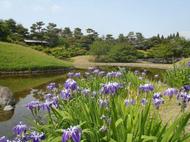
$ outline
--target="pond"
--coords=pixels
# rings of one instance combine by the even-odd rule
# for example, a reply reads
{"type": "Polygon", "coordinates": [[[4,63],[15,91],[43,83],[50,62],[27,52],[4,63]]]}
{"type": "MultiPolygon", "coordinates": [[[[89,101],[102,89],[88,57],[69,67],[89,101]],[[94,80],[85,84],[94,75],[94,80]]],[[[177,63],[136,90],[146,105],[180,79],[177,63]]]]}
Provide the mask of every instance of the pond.
{"type": "MultiPolygon", "coordinates": [[[[1,76],[0,79],[0,85],[9,87],[14,93],[14,97],[15,97],[17,103],[16,104],[14,111],[5,112],[0,110],[0,136],[6,135],[4,136],[12,137],[12,127],[16,125],[20,120],[28,124],[31,124],[33,118],[29,110],[26,109],[25,105],[32,100],[37,100],[40,98],[37,96],[30,95],[30,92],[31,88],[40,89],[45,89],[47,84],[50,82],[62,83],[65,81],[67,72],[64,74],[53,75],[51,74],[45,75],[41,75],[21,76],[7,76],[9,77],[1,76]]],[[[163,70],[151,69],[146,69],[148,73],[148,77],[152,79],[155,74],[162,74],[163,70]]],[[[103,67],[104,70],[116,70],[116,68],[114,67],[103,67]]],[[[126,68],[129,70],[133,71],[137,69],[142,71],[144,69],[140,68],[126,68]]],[[[80,70],[75,70],[75,72],[79,71],[80,70]]]]}
{"type": "Polygon", "coordinates": [[[31,88],[40,89],[45,89],[46,85],[50,82],[52,81],[59,82],[64,81],[66,77],[66,75],[58,74],[60,75],[54,75],[50,74],[48,75],[44,75],[24,76],[12,76],[4,77],[0,77],[0,85],[9,87],[13,92],[17,103],[16,104],[15,109],[12,111],[5,112],[5,111],[0,110],[0,136],[4,135],[7,136],[11,137],[12,135],[12,126],[16,125],[20,120],[28,124],[31,123],[32,117],[32,116],[29,110],[26,109],[25,105],[32,100],[37,100],[38,98],[39,97],[30,95],[30,92],[31,88]]]}

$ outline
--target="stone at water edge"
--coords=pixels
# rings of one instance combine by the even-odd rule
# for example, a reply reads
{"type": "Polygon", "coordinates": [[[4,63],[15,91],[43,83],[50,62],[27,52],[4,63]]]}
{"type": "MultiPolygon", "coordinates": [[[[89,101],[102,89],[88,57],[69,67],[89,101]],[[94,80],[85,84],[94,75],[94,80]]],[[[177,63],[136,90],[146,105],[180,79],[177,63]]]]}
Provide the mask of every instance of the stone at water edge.
{"type": "Polygon", "coordinates": [[[10,105],[13,106],[15,105],[15,99],[14,99],[12,91],[7,87],[0,86],[0,107],[3,108],[6,106],[10,105]]]}

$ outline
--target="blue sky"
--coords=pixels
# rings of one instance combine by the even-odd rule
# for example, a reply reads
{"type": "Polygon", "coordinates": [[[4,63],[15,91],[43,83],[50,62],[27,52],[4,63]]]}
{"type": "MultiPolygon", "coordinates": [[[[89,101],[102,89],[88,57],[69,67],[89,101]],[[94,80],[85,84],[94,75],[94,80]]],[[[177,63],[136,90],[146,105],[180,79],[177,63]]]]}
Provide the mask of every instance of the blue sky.
{"type": "Polygon", "coordinates": [[[158,34],[162,34],[167,35],[178,31],[182,35],[190,38],[190,0],[0,0],[0,19],[5,19],[12,18],[27,27],[30,27],[32,23],[36,22],[41,20],[47,23],[52,22],[56,23],[60,27],[72,27],[70,28],[79,27],[83,29],[90,28],[95,29],[100,35],[104,35],[108,33],[116,36],[120,33],[126,34],[130,31],[141,32],[147,37],[158,34]]]}

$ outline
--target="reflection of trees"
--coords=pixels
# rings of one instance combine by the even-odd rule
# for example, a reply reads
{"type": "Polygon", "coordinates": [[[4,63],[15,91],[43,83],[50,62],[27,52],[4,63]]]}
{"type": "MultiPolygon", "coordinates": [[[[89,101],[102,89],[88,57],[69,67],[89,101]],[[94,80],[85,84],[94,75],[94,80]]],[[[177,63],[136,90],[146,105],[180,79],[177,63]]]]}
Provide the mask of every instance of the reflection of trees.
{"type": "Polygon", "coordinates": [[[8,111],[6,111],[0,110],[0,122],[6,121],[12,118],[13,114],[14,114],[14,110],[8,111]]]}

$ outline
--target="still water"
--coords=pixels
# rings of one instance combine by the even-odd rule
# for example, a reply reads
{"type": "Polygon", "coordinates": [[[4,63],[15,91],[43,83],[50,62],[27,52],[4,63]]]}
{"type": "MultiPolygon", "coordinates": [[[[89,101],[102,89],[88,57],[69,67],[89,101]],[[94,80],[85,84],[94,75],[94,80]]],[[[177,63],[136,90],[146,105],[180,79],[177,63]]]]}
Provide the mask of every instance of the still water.
{"type": "Polygon", "coordinates": [[[7,111],[7,112],[0,110],[0,136],[6,135],[5,136],[11,137],[13,136],[12,131],[12,127],[16,125],[18,122],[22,120],[24,122],[28,124],[31,124],[32,116],[29,110],[26,109],[25,105],[32,100],[38,100],[38,97],[36,96],[30,95],[30,92],[31,88],[40,89],[45,89],[47,84],[50,82],[62,82],[65,80],[66,76],[67,75],[58,74],[60,75],[44,75],[26,76],[22,76],[10,77],[12,76],[6,77],[0,77],[0,85],[2,86],[6,86],[10,88],[13,91],[16,102],[15,109],[12,111],[7,111]]]}
{"type": "MultiPolygon", "coordinates": [[[[12,137],[13,136],[12,131],[12,127],[16,125],[21,120],[27,124],[31,124],[33,118],[29,110],[26,109],[25,105],[29,102],[33,100],[37,100],[40,99],[36,96],[30,95],[30,92],[31,88],[40,89],[45,89],[47,85],[51,82],[62,83],[65,81],[67,72],[66,74],[52,75],[53,74],[47,75],[42,75],[22,76],[10,77],[0,76],[0,86],[6,86],[10,88],[13,92],[17,103],[16,104],[15,109],[12,111],[5,112],[1,110],[0,111],[0,136],[4,135],[8,137],[12,137]]],[[[161,78],[161,76],[163,72],[163,70],[151,69],[146,69],[148,73],[147,75],[151,80],[155,74],[159,74],[161,78]]],[[[105,69],[105,67],[101,69],[108,70],[116,70],[115,66],[110,68],[107,67],[105,69]]],[[[144,69],[140,68],[129,68],[127,69],[133,71],[137,69],[141,71],[144,69]]]]}

